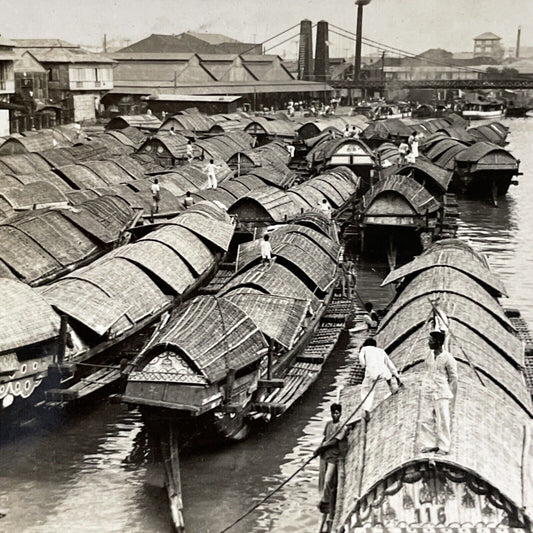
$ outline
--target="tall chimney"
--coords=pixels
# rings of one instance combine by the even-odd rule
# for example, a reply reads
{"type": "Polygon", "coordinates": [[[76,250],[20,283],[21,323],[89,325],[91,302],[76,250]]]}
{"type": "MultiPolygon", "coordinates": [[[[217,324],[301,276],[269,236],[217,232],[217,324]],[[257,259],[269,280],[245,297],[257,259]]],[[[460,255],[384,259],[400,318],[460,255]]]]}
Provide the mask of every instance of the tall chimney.
{"type": "Polygon", "coordinates": [[[516,50],[515,57],[518,58],[519,58],[520,46],[521,28],[521,26],[518,27],[517,36],[516,50]]]}
{"type": "Polygon", "coordinates": [[[310,81],[312,75],[312,63],[313,59],[312,50],[312,24],[310,20],[306,19],[301,21],[300,30],[300,38],[298,64],[298,79],[310,81]]]}
{"type": "Polygon", "coordinates": [[[315,81],[325,81],[329,79],[329,53],[328,30],[328,22],[322,20],[318,22],[317,26],[316,43],[316,48],[314,68],[314,77],[315,81]]]}

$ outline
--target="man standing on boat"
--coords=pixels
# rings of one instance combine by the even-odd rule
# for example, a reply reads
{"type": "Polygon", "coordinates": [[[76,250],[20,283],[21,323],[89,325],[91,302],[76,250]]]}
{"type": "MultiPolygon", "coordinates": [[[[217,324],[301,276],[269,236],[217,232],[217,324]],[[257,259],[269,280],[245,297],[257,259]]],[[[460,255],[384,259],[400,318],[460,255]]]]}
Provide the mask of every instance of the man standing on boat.
{"type": "Polygon", "coordinates": [[[208,180],[208,188],[216,189],[217,188],[217,184],[216,169],[221,167],[217,165],[215,165],[213,158],[212,160],[211,158],[209,163],[206,167],[207,176],[208,180]]]}
{"type": "Polygon", "coordinates": [[[271,260],[272,249],[270,241],[270,237],[268,233],[266,233],[263,238],[260,244],[260,248],[261,254],[262,264],[266,266],[270,266],[271,260]]]}
{"type": "Polygon", "coordinates": [[[330,408],[331,414],[331,421],[328,421],[324,429],[324,437],[322,442],[318,448],[314,451],[314,457],[320,456],[319,489],[321,496],[319,508],[322,513],[331,515],[334,510],[334,496],[336,491],[337,481],[337,465],[342,456],[343,451],[342,447],[346,434],[346,429],[340,421],[342,410],[342,406],[337,403],[333,403],[330,408]]]}
{"type": "Polygon", "coordinates": [[[430,332],[429,341],[429,352],[426,358],[425,365],[426,369],[422,384],[423,390],[421,415],[418,433],[420,440],[420,448],[422,453],[433,452],[444,455],[449,453],[451,440],[450,400],[455,400],[457,392],[457,364],[453,356],[443,348],[445,339],[445,332],[436,330],[430,332]]]}
{"type": "Polygon", "coordinates": [[[394,364],[390,359],[384,349],[377,347],[376,339],[372,337],[365,340],[359,354],[359,361],[362,367],[365,371],[364,379],[361,388],[361,394],[363,417],[367,422],[369,420],[374,398],[375,388],[379,380],[386,380],[391,394],[396,393],[401,383],[398,372],[394,364]],[[393,376],[396,378],[398,386],[392,380],[393,376]]]}

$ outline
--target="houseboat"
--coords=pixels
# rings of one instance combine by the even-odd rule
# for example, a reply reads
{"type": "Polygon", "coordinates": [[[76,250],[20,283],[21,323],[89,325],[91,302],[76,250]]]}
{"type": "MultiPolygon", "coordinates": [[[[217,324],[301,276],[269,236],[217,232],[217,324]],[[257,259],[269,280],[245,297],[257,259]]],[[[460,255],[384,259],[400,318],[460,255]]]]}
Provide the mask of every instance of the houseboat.
{"type": "Polygon", "coordinates": [[[398,284],[398,294],[380,324],[376,337],[377,344],[387,351],[400,373],[403,385],[396,394],[390,395],[386,383],[378,384],[369,421],[359,420],[360,377],[347,383],[341,395],[346,421],[354,426],[347,439],[348,451],[339,469],[337,498],[330,531],[358,532],[403,530],[408,523],[409,531],[432,532],[456,529],[462,531],[531,531],[533,516],[533,447],[531,432],[533,420],[530,360],[525,359],[524,340],[517,331],[528,330],[518,311],[504,310],[497,299],[506,293],[501,281],[490,271],[486,260],[465,243],[454,239],[437,242],[411,263],[392,272],[384,282],[398,284]],[[420,438],[419,424],[421,413],[432,408],[423,388],[429,332],[435,328],[435,318],[446,335],[445,346],[457,362],[457,391],[451,407],[451,448],[441,453],[426,450],[420,438]]]}

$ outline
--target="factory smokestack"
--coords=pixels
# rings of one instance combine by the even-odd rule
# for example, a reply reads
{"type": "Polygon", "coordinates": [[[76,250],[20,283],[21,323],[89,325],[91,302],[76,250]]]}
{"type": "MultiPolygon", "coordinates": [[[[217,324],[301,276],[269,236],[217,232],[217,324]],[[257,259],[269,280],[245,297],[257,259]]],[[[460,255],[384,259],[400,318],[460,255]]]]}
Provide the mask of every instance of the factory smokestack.
{"type": "Polygon", "coordinates": [[[314,69],[314,79],[317,81],[327,81],[329,78],[329,53],[328,22],[324,21],[319,21],[317,25],[316,46],[314,69]]]}
{"type": "Polygon", "coordinates": [[[520,46],[521,30],[521,26],[518,27],[517,35],[516,50],[515,57],[518,58],[519,58],[520,46]]]}
{"type": "Polygon", "coordinates": [[[301,21],[300,30],[300,38],[298,64],[298,79],[310,81],[312,75],[313,60],[312,49],[312,22],[306,19],[301,21]]]}

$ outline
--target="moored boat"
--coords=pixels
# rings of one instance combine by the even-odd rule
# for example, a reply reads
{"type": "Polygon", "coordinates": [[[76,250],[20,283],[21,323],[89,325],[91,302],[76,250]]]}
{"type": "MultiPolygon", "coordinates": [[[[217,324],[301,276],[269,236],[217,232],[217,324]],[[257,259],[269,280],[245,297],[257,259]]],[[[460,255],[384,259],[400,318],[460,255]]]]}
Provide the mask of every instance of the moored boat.
{"type": "MultiPolygon", "coordinates": [[[[333,296],[340,248],[331,232],[331,223],[319,214],[304,216],[303,224],[282,225],[270,232],[274,260],[268,267],[261,264],[258,240],[247,243],[240,249],[236,275],[215,295],[199,296],[173,314],[154,336],[134,362],[123,398],[126,402],[140,406],[148,424],[156,428],[162,419],[178,424],[182,439],[196,434],[198,441],[205,437],[238,440],[247,434],[251,419],[268,411],[265,401],[273,388],[284,388],[283,380],[313,336],[333,296]]],[[[276,414],[276,408],[272,407],[272,414],[276,414]]]]}
{"type": "MultiPolygon", "coordinates": [[[[505,291],[501,282],[489,269],[486,260],[460,240],[445,240],[437,243],[412,262],[391,273],[384,283],[398,283],[398,294],[380,324],[376,339],[379,346],[386,350],[400,372],[404,387],[390,397],[387,385],[377,384],[375,403],[368,422],[357,423],[348,438],[348,452],[341,467],[339,488],[333,529],[349,532],[370,531],[377,524],[392,530],[409,524],[412,531],[435,531],[456,527],[463,531],[478,531],[480,527],[493,531],[531,531],[533,500],[533,448],[531,437],[533,414],[531,399],[531,376],[526,374],[529,363],[525,363],[523,343],[515,328],[516,312],[506,313],[497,300],[505,291]],[[436,453],[423,448],[419,428],[421,414],[431,400],[424,392],[423,379],[428,351],[427,340],[436,316],[447,321],[446,348],[457,361],[458,389],[451,407],[451,444],[448,453],[436,453]]],[[[359,398],[359,386],[357,379],[346,387],[341,397],[347,414],[353,410],[359,398]]]]}
{"type": "Polygon", "coordinates": [[[12,354],[24,353],[24,358],[9,358],[18,367],[4,376],[2,382],[6,387],[21,377],[27,352],[47,355],[45,370],[39,366],[40,373],[47,377],[49,367],[60,370],[59,376],[52,371],[39,390],[39,395],[28,393],[10,410],[26,409],[41,400],[45,393],[49,404],[57,405],[80,400],[120,379],[118,362],[127,356],[126,343],[137,333],[153,323],[163,313],[192,295],[196,289],[213,275],[227,250],[234,231],[234,223],[223,209],[206,201],[194,206],[134,243],[117,248],[90,264],[46,285],[28,289],[36,294],[32,297],[42,303],[22,316],[6,311],[3,321],[6,330],[15,329],[19,332],[16,345],[10,346],[12,354]],[[35,340],[32,328],[43,305],[54,319],[54,327],[49,339],[35,340]],[[46,347],[53,340],[57,348],[51,354],[46,347]],[[61,320],[61,333],[57,330],[61,320]]]}

